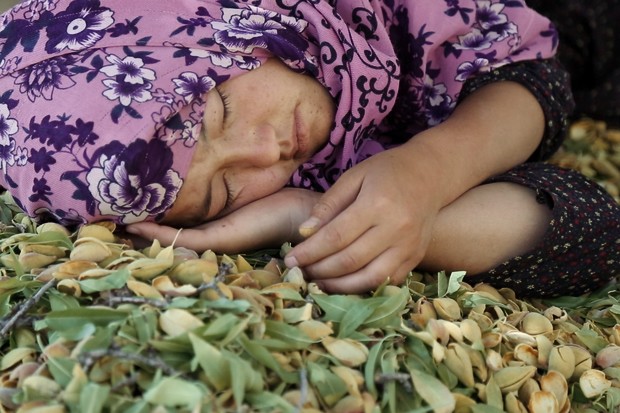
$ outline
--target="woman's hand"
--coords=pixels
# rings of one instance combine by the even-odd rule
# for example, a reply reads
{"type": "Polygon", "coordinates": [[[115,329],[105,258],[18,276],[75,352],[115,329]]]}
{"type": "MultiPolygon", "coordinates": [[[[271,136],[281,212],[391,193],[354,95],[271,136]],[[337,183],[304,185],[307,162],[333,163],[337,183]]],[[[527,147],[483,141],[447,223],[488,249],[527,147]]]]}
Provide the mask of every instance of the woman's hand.
{"type": "Polygon", "coordinates": [[[211,249],[220,253],[235,253],[269,247],[278,246],[287,241],[296,241],[301,239],[298,230],[299,224],[308,219],[313,206],[321,194],[308,190],[289,188],[285,188],[273,194],[253,202],[221,218],[194,227],[181,230],[170,226],[147,222],[132,224],[127,227],[127,232],[150,240],[157,239],[164,245],[172,244],[200,251],[211,249]]]}
{"type": "Polygon", "coordinates": [[[350,169],[321,198],[314,208],[311,219],[300,226],[300,231],[310,236],[303,242],[290,251],[285,260],[288,266],[301,266],[307,276],[328,292],[356,293],[370,290],[380,285],[389,277],[391,283],[402,283],[408,273],[417,265],[424,255],[430,240],[433,224],[441,205],[434,183],[437,171],[430,167],[433,158],[426,156],[416,156],[401,146],[376,155],[350,169]]]}

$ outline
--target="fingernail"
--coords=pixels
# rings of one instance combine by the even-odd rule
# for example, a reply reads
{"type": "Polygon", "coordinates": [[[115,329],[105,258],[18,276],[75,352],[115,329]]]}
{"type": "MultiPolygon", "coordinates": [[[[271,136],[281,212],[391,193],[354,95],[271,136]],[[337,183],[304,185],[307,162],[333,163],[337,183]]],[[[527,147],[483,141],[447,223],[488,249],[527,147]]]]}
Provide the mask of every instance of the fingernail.
{"type": "Polygon", "coordinates": [[[138,235],[142,234],[141,233],[140,229],[132,226],[131,225],[125,227],[125,231],[131,234],[138,235]]]}
{"type": "Polygon", "coordinates": [[[285,265],[289,268],[291,268],[299,266],[299,264],[297,260],[294,256],[286,256],[284,260],[285,265]]]}
{"type": "Polygon", "coordinates": [[[319,219],[315,217],[311,217],[300,225],[299,229],[299,233],[304,237],[308,237],[314,234],[317,230],[320,223],[319,219]]]}

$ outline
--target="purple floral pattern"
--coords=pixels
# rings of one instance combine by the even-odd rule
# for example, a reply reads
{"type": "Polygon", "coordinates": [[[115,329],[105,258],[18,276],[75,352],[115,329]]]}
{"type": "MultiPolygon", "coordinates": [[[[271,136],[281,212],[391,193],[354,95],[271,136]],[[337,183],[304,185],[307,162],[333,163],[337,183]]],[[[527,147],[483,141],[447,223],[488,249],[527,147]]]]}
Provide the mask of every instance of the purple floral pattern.
{"type": "Polygon", "coordinates": [[[521,0],[450,0],[416,3],[416,15],[411,14],[410,0],[379,1],[372,4],[367,0],[302,1],[258,0],[190,0],[182,2],[153,2],[149,0],[117,0],[31,0],[18,4],[2,16],[0,31],[0,119],[0,184],[13,192],[18,203],[31,214],[71,224],[108,218],[124,223],[161,218],[175,200],[187,172],[202,125],[206,93],[220,83],[260,66],[268,58],[275,55],[292,69],[316,77],[338,102],[336,120],[328,143],[292,176],[291,185],[319,190],[327,189],[344,171],[364,159],[446,119],[454,109],[465,80],[513,61],[551,57],[555,46],[547,20],[531,12],[521,0]]]}

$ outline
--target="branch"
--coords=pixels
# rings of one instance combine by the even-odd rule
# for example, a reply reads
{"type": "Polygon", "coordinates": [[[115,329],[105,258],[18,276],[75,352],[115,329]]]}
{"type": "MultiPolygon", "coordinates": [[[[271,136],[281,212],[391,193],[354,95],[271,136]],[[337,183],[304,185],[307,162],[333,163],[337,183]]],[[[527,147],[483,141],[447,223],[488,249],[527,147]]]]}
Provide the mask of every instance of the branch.
{"type": "Polygon", "coordinates": [[[0,332],[0,339],[4,339],[15,325],[19,321],[21,317],[25,315],[27,311],[40,301],[43,296],[48,290],[56,285],[57,281],[56,279],[51,279],[40,288],[36,293],[16,307],[14,309],[11,313],[3,318],[0,322],[1,327],[0,332]]]}

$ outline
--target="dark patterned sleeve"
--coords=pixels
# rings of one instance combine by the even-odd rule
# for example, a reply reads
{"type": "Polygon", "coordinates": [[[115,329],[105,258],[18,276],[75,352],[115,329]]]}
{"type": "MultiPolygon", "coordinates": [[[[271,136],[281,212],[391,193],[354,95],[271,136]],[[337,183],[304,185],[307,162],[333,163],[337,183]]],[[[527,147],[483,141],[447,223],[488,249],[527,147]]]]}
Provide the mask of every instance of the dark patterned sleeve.
{"type": "Polygon", "coordinates": [[[539,146],[528,161],[540,161],[548,159],[560,146],[565,137],[567,131],[569,118],[574,107],[574,103],[570,85],[570,79],[568,74],[556,59],[545,59],[547,60],[526,61],[509,64],[496,69],[490,72],[478,75],[467,80],[459,97],[459,101],[486,84],[501,81],[515,81],[527,88],[533,94],[540,104],[544,113],[546,122],[545,133],[539,146]]]}

